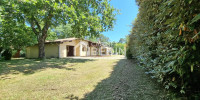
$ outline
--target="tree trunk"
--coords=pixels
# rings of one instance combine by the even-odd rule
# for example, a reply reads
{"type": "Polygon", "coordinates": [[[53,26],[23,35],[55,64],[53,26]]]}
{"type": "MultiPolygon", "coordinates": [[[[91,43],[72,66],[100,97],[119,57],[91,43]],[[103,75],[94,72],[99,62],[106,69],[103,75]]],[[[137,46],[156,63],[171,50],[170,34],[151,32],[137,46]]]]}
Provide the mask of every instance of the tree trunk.
{"type": "Polygon", "coordinates": [[[38,40],[39,56],[39,59],[45,59],[45,41],[47,36],[47,32],[50,26],[52,15],[52,9],[51,9],[46,19],[46,21],[44,26],[41,30],[41,27],[39,23],[34,17],[33,15],[32,17],[31,26],[33,31],[36,35],[38,40]],[[35,28],[37,25],[37,29],[35,28]]]}
{"type": "Polygon", "coordinates": [[[13,58],[19,58],[20,56],[20,51],[22,50],[18,49],[16,53],[14,54],[13,58]]]}
{"type": "Polygon", "coordinates": [[[46,37],[43,36],[39,37],[38,41],[39,55],[39,59],[45,59],[45,38],[46,37]]]}

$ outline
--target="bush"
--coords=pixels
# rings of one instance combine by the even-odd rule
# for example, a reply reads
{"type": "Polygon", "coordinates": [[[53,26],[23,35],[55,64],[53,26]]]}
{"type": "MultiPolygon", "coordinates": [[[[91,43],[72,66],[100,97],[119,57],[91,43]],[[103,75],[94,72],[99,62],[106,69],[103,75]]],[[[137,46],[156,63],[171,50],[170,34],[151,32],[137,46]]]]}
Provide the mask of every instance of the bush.
{"type": "Polygon", "coordinates": [[[2,60],[3,59],[2,54],[3,49],[4,48],[0,47],[0,60],[2,60]]]}
{"type": "Polygon", "coordinates": [[[127,47],[126,54],[127,59],[132,59],[132,55],[129,47],[128,49],[127,47]]]}
{"type": "Polygon", "coordinates": [[[25,51],[26,50],[21,50],[20,53],[20,57],[25,57],[26,56],[25,51]]]}
{"type": "Polygon", "coordinates": [[[184,94],[188,97],[195,94],[198,94],[200,90],[200,66],[200,35],[200,9],[199,11],[200,4],[198,0],[136,0],[139,6],[139,12],[137,18],[133,24],[128,45],[132,54],[132,55],[136,55],[137,59],[139,60],[142,67],[144,67],[152,78],[156,78],[160,82],[161,82],[166,89],[170,89],[176,91],[177,93],[184,94]]]}
{"type": "Polygon", "coordinates": [[[4,59],[5,60],[11,60],[12,54],[12,50],[11,49],[7,49],[3,52],[2,56],[4,59]]]}

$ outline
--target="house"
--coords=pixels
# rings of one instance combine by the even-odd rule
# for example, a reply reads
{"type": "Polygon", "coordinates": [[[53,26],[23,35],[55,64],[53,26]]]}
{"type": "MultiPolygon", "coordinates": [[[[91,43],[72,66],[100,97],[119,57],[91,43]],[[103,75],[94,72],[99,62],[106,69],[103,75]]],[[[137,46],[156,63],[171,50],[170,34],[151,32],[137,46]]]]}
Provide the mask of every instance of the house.
{"type": "MultiPolygon", "coordinates": [[[[77,38],[68,38],[64,39],[59,39],[52,41],[46,41],[45,44],[45,54],[46,58],[63,58],[71,56],[102,56],[111,55],[112,49],[113,48],[103,46],[99,43],[95,43],[90,41],[77,38]]],[[[33,45],[35,46],[30,46],[26,48],[26,58],[38,58],[39,52],[38,45],[33,45]]]]}

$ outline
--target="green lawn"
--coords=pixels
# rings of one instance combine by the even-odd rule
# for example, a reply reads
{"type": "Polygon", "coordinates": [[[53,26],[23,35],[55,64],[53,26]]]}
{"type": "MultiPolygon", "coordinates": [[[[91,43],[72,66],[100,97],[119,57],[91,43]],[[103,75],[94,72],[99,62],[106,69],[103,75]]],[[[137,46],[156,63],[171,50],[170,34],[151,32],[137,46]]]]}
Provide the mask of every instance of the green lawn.
{"type": "Polygon", "coordinates": [[[80,59],[46,59],[45,61],[41,61],[32,59],[15,59],[11,61],[6,61],[0,62],[0,99],[4,100],[8,99],[15,100],[37,100],[41,99],[48,100],[59,100],[63,99],[74,100],[82,99],[93,100],[104,100],[130,99],[130,100],[139,99],[153,100],[160,99],[167,99],[167,94],[161,88],[152,81],[145,75],[143,70],[134,65],[134,62],[129,60],[123,59],[119,60],[111,59],[92,60],[80,59]]]}

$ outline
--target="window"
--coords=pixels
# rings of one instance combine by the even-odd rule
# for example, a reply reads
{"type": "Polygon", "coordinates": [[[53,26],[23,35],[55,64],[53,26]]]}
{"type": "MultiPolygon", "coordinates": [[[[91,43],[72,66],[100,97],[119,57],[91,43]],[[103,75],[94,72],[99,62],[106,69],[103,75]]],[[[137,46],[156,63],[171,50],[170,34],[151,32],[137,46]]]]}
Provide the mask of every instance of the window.
{"type": "Polygon", "coordinates": [[[82,47],[82,51],[86,51],[86,47],[82,47]]]}
{"type": "Polygon", "coordinates": [[[102,52],[105,51],[106,51],[104,47],[102,50],[101,48],[102,52]]]}
{"type": "Polygon", "coordinates": [[[102,54],[106,54],[106,52],[102,52],[102,54]]]}
{"type": "Polygon", "coordinates": [[[69,46],[67,46],[67,52],[69,52],[69,46]]]}

